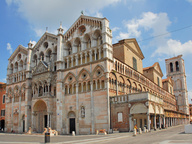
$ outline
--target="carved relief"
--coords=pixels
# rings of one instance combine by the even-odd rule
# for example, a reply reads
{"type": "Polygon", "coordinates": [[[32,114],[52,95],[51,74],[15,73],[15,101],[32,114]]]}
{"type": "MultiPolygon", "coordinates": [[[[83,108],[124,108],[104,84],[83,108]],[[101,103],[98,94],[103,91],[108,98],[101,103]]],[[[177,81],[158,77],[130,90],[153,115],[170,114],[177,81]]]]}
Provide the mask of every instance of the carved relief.
{"type": "Polygon", "coordinates": [[[39,63],[39,65],[38,65],[33,73],[33,75],[41,73],[48,71],[48,70],[44,64],[41,63],[43,62],[39,63]]]}

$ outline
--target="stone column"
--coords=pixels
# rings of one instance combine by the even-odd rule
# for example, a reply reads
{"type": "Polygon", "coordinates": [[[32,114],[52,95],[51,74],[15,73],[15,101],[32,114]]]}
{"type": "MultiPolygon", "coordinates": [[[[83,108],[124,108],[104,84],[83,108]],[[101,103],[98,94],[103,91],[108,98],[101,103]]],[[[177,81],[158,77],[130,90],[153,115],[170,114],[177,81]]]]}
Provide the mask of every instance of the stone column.
{"type": "Polygon", "coordinates": [[[94,114],[94,103],[93,90],[93,82],[92,81],[90,82],[91,88],[91,122],[92,134],[96,133],[95,132],[95,127],[94,114]]]}
{"type": "Polygon", "coordinates": [[[73,67],[73,55],[71,58],[71,67],[73,67]]]}
{"type": "Polygon", "coordinates": [[[22,131],[20,119],[21,117],[21,95],[19,98],[19,123],[18,121],[19,125],[19,131],[21,134],[22,131]]]}
{"type": "Polygon", "coordinates": [[[92,51],[90,49],[89,54],[90,62],[92,62],[92,51]]]}
{"type": "Polygon", "coordinates": [[[27,75],[26,87],[25,92],[26,90],[26,94],[25,97],[26,95],[25,100],[25,132],[27,132],[29,127],[31,127],[31,103],[32,99],[31,94],[32,94],[31,89],[32,91],[31,86],[31,80],[29,72],[27,75]]]}
{"type": "Polygon", "coordinates": [[[129,114],[129,132],[133,131],[133,123],[132,116],[133,115],[129,114]]]}
{"type": "Polygon", "coordinates": [[[85,52],[85,63],[87,63],[87,52],[85,52]]]}
{"type": "Polygon", "coordinates": [[[50,120],[49,122],[50,116],[48,111],[47,116],[47,127],[50,127],[50,120]]]}
{"type": "Polygon", "coordinates": [[[81,92],[83,92],[83,83],[81,83],[82,88],[81,86],[81,92]]]}
{"type": "Polygon", "coordinates": [[[96,86],[96,91],[98,88],[97,83],[97,79],[95,82],[96,86]]]}
{"type": "Polygon", "coordinates": [[[159,129],[161,129],[161,115],[159,115],[159,129]]]}
{"type": "Polygon", "coordinates": [[[81,65],[82,63],[83,54],[81,52],[80,56],[81,60],[81,65]]]}
{"type": "Polygon", "coordinates": [[[95,62],[97,59],[97,49],[95,49],[94,53],[95,51],[95,62]]]}
{"type": "Polygon", "coordinates": [[[148,112],[147,117],[147,125],[149,132],[150,130],[150,114],[148,112]]]}
{"type": "Polygon", "coordinates": [[[56,120],[56,129],[60,135],[62,132],[62,127],[63,129],[62,124],[63,117],[62,114],[63,107],[62,107],[64,103],[63,98],[64,100],[64,96],[62,94],[62,81],[58,81],[57,83],[57,87],[55,88],[57,88],[56,101],[57,99],[56,104],[56,115],[57,113],[56,120]]]}
{"type": "Polygon", "coordinates": [[[156,126],[156,113],[154,116],[154,129],[155,131],[157,127],[156,126]]]}
{"type": "Polygon", "coordinates": [[[117,94],[115,95],[118,95],[118,86],[119,84],[117,80],[116,82],[116,92],[117,94]]]}
{"type": "Polygon", "coordinates": [[[79,134],[79,99],[78,92],[79,94],[78,89],[78,82],[76,85],[76,133],[79,134]]]}
{"type": "Polygon", "coordinates": [[[101,59],[101,46],[99,49],[99,59],[101,59]]]}
{"type": "Polygon", "coordinates": [[[75,56],[76,66],[78,66],[78,55],[76,54],[75,56]]]}
{"type": "Polygon", "coordinates": [[[165,116],[163,116],[163,128],[165,128],[165,116]]]}
{"type": "Polygon", "coordinates": [[[67,57],[67,68],[69,68],[69,57],[67,57]]]}
{"type": "Polygon", "coordinates": [[[110,116],[110,103],[109,90],[109,73],[106,73],[106,78],[107,78],[105,82],[106,82],[105,86],[106,84],[107,94],[107,113],[108,117],[107,121],[108,125],[108,132],[110,129],[110,121],[111,123],[110,116]]]}

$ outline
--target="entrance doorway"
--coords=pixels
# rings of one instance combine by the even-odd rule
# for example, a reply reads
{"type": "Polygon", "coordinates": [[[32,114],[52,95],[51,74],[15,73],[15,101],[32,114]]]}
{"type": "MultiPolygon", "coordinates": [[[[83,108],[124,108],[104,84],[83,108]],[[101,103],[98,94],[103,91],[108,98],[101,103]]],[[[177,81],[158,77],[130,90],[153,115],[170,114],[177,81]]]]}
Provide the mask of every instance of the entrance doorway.
{"type": "Polygon", "coordinates": [[[25,132],[25,120],[23,120],[23,132],[25,132]]]}
{"type": "Polygon", "coordinates": [[[68,124],[69,128],[68,131],[71,135],[72,131],[74,131],[76,132],[76,126],[75,119],[76,117],[74,112],[72,111],[71,110],[68,114],[69,122],[69,126],[68,124]]]}
{"type": "Polygon", "coordinates": [[[47,125],[47,115],[44,115],[44,126],[46,129],[47,125]]]}
{"type": "Polygon", "coordinates": [[[70,130],[70,134],[73,132],[71,131],[75,131],[75,118],[71,118],[69,120],[70,130]]]}
{"type": "Polygon", "coordinates": [[[37,131],[35,132],[41,133],[43,132],[45,127],[47,127],[47,122],[48,118],[47,113],[47,107],[46,103],[42,100],[38,100],[34,105],[33,110],[34,115],[33,117],[32,124],[34,128],[37,131]]]}
{"type": "Polygon", "coordinates": [[[5,121],[6,120],[2,120],[1,119],[0,124],[1,129],[0,130],[3,129],[4,131],[5,121]]]}

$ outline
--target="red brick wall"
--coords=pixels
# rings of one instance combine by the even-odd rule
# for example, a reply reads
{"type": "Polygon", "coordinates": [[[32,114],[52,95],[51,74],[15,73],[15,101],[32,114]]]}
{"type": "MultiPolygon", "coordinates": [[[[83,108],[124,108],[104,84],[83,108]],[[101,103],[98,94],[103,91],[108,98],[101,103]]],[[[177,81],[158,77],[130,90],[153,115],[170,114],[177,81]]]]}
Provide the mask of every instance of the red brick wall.
{"type": "Polygon", "coordinates": [[[120,131],[120,132],[123,131],[129,131],[129,115],[130,111],[129,113],[128,103],[122,103],[120,104],[111,104],[111,124],[112,122],[111,126],[113,127],[111,127],[113,130],[116,129],[120,131]],[[118,113],[122,113],[123,119],[123,121],[122,122],[118,122],[118,113]]]}
{"type": "Polygon", "coordinates": [[[6,93],[6,84],[4,83],[0,83],[0,120],[5,120],[5,116],[2,117],[1,114],[1,110],[5,110],[5,103],[3,103],[3,95],[7,94],[6,93]]]}

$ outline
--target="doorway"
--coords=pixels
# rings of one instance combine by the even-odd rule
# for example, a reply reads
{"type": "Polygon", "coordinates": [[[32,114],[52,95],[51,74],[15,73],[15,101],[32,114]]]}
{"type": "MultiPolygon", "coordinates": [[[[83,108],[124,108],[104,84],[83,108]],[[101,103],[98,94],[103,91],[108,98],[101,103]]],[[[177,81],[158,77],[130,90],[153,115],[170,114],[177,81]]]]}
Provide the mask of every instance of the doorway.
{"type": "Polygon", "coordinates": [[[23,120],[23,132],[25,132],[25,120],[23,120]]]}
{"type": "Polygon", "coordinates": [[[46,129],[47,125],[47,115],[44,115],[44,126],[46,129]]]}
{"type": "Polygon", "coordinates": [[[70,130],[70,134],[73,132],[71,131],[75,131],[75,118],[71,118],[69,120],[70,130]]]}
{"type": "Polygon", "coordinates": [[[33,108],[33,112],[34,114],[32,122],[34,127],[32,128],[36,130],[36,132],[41,133],[43,132],[45,127],[47,127],[48,122],[47,124],[48,117],[47,114],[47,108],[46,104],[43,100],[39,100],[34,104],[33,108]]]}

